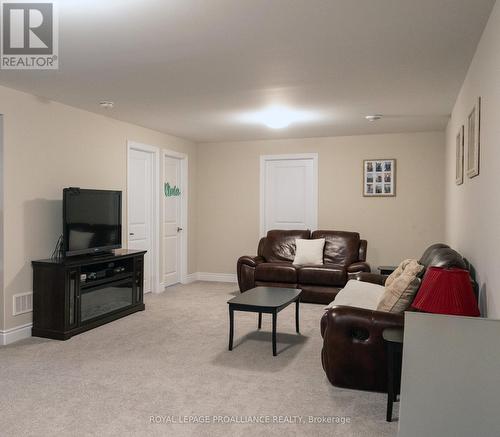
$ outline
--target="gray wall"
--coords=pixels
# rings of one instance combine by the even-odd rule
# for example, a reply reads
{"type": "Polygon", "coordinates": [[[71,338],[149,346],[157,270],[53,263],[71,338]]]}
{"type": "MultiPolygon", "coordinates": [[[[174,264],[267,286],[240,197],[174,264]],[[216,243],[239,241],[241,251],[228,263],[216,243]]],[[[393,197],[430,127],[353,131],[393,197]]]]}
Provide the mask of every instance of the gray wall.
{"type": "Polygon", "coordinates": [[[500,436],[500,320],[460,317],[413,313],[406,313],[403,359],[403,372],[401,394],[399,437],[419,437],[426,436],[445,437],[500,436]]]}

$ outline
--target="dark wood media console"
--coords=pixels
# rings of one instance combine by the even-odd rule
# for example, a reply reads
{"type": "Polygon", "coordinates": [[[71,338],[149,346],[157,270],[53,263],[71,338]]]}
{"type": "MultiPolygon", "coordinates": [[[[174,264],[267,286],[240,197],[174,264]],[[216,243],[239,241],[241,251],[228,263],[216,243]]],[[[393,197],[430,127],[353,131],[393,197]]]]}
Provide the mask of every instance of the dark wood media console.
{"type": "Polygon", "coordinates": [[[77,256],[56,260],[52,259],[33,261],[33,322],[32,335],[47,338],[65,340],[73,336],[138,311],[144,310],[143,289],[144,251],[134,251],[121,249],[109,254],[94,256],[77,256]]]}

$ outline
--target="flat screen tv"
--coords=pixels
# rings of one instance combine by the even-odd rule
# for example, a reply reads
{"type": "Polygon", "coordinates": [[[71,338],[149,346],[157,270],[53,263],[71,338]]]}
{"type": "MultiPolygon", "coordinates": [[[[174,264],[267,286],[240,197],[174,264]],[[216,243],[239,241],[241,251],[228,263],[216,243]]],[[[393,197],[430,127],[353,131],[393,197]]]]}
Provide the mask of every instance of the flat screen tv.
{"type": "Polygon", "coordinates": [[[102,252],[109,252],[113,249],[120,248],[122,244],[121,204],[122,198],[121,191],[98,190],[74,188],[64,188],[63,193],[63,243],[65,256],[70,256],[88,254],[96,254],[102,252]]]}

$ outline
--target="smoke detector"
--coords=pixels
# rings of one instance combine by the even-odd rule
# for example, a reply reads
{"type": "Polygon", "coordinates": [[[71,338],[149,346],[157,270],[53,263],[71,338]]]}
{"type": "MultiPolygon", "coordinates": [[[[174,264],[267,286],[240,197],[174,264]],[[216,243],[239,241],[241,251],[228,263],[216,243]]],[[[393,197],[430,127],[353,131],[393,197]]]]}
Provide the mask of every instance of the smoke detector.
{"type": "Polygon", "coordinates": [[[372,115],[369,115],[365,116],[365,119],[370,122],[374,122],[379,120],[382,119],[383,116],[380,114],[376,114],[372,115]]]}
{"type": "Polygon", "coordinates": [[[101,101],[99,104],[102,108],[107,109],[113,109],[114,105],[114,102],[112,101],[101,101]]]}

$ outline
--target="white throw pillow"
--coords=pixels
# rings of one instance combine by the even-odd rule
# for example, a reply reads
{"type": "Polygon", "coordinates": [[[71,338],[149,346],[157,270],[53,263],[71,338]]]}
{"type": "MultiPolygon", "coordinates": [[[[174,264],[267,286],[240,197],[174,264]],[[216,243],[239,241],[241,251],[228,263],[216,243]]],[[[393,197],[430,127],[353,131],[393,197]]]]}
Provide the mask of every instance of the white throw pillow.
{"type": "Polygon", "coordinates": [[[325,309],[328,309],[337,305],[349,306],[368,309],[371,310],[376,310],[380,299],[383,295],[385,291],[385,287],[377,284],[354,280],[349,280],[344,288],[337,294],[335,298],[325,309]]]}
{"type": "Polygon", "coordinates": [[[296,252],[295,257],[293,263],[295,265],[304,265],[306,264],[319,265],[323,264],[323,253],[325,242],[325,238],[321,238],[319,239],[296,239],[296,252]]]}

